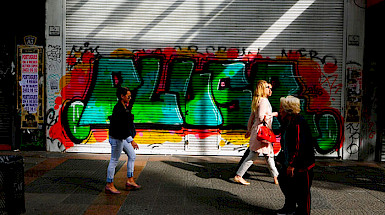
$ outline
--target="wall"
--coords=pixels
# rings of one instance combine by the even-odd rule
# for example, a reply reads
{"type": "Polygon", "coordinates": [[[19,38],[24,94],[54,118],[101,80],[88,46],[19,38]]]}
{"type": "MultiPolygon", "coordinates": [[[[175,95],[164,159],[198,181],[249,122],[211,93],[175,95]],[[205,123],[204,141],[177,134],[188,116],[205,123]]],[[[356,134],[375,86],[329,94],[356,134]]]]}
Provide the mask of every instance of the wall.
{"type": "Polygon", "coordinates": [[[364,135],[361,127],[363,122],[362,119],[362,102],[363,92],[362,88],[363,72],[363,59],[364,41],[365,5],[364,1],[347,1],[350,2],[346,5],[345,14],[346,24],[345,28],[347,45],[346,46],[345,72],[346,78],[346,116],[345,135],[346,141],[343,148],[343,159],[350,159],[355,160],[359,159],[360,153],[362,157],[363,150],[366,146],[362,144],[362,135],[364,135]]]}
{"type": "MultiPolygon", "coordinates": [[[[71,148],[76,143],[91,144],[107,140],[108,118],[116,101],[114,86],[119,82],[133,90],[133,111],[139,132],[138,142],[146,142],[150,148],[171,141],[183,148],[186,136],[192,134],[200,139],[205,139],[212,135],[221,137],[214,144],[226,148],[226,144],[234,145],[233,149],[247,143],[242,137],[250,112],[250,104],[253,88],[257,80],[270,78],[275,86],[274,93],[270,100],[275,109],[279,109],[279,97],[293,94],[303,98],[304,114],[311,125],[318,142],[317,146],[320,153],[326,154],[340,147],[343,137],[343,121],[339,110],[331,107],[331,94],[341,90],[341,85],[329,85],[326,90],[318,80],[324,75],[334,73],[336,68],[334,64],[322,63],[323,57],[315,56],[313,51],[306,52],[302,50],[289,53],[284,52],[274,60],[255,54],[243,56],[229,52],[223,52],[221,58],[214,54],[210,59],[192,51],[189,56],[171,48],[154,50],[148,54],[144,53],[131,53],[127,50],[119,50],[120,54],[95,59],[97,51],[87,43],[87,47],[82,47],[81,52],[75,52],[67,59],[69,71],[62,79],[72,79],[61,91],[61,96],[56,99],[56,109],[61,109],[58,117],[62,122],[54,125],[51,131],[57,129],[55,139],[60,139],[66,148],[71,148]],[[302,77],[300,80],[294,77],[302,77]]],[[[328,78],[324,82],[330,82],[328,78]]]]}
{"type": "Polygon", "coordinates": [[[362,129],[363,133],[362,138],[364,148],[359,159],[362,160],[370,160],[383,161],[385,160],[384,121],[384,115],[383,111],[385,102],[383,95],[385,92],[385,88],[383,79],[379,78],[381,73],[385,68],[383,60],[384,56],[383,51],[385,47],[381,34],[377,33],[378,25],[378,20],[380,20],[383,15],[382,14],[385,8],[385,1],[372,1],[368,1],[368,7],[365,11],[365,43],[363,89],[365,95],[363,99],[363,110],[362,116],[363,120],[362,129]]]}
{"type": "MultiPolygon", "coordinates": [[[[136,29],[132,22],[118,19],[121,8],[132,7],[133,3],[122,3],[108,16],[97,14],[104,14],[101,6],[94,4],[77,4],[73,1],[67,1],[66,29],[59,21],[51,23],[67,30],[65,34],[58,36],[51,36],[47,45],[47,62],[51,68],[46,82],[60,83],[58,89],[52,84],[47,110],[47,146],[49,150],[103,152],[108,152],[108,118],[116,101],[115,94],[115,86],[119,83],[130,88],[133,92],[133,110],[138,131],[137,142],[141,144],[139,153],[162,154],[216,154],[241,155],[248,142],[243,137],[250,110],[251,97],[257,80],[266,79],[274,84],[274,92],[270,100],[275,110],[279,109],[279,97],[289,95],[295,95],[301,98],[303,113],[311,126],[316,142],[316,150],[320,156],[343,156],[350,159],[352,153],[344,143],[346,129],[344,123],[344,95],[346,87],[344,76],[346,66],[343,45],[343,14],[336,10],[334,15],[337,21],[327,19],[327,7],[334,8],[336,3],[343,6],[343,2],[305,1],[292,1],[283,8],[276,5],[259,5],[279,11],[280,15],[275,18],[265,13],[268,26],[254,39],[246,29],[243,36],[238,34],[227,40],[223,37],[206,37],[206,32],[197,35],[194,43],[179,40],[160,42],[155,37],[163,31],[149,33],[182,6],[177,2],[171,5],[159,16],[151,20],[131,19],[146,27],[142,29],[138,28],[137,43],[131,39],[121,40],[114,31],[127,29],[125,25],[131,23],[130,33],[135,34],[136,29]],[[321,28],[308,28],[311,22],[318,25],[319,19],[313,19],[315,11],[321,18],[321,28]],[[81,22],[77,22],[85,13],[91,16],[81,22]],[[93,14],[88,14],[88,8],[97,9],[93,14]],[[144,35],[150,35],[147,40],[143,39],[144,35]],[[269,36],[272,32],[276,32],[274,37],[269,36]],[[297,10],[294,17],[289,15],[297,10]],[[101,17],[100,22],[93,22],[101,17]],[[66,54],[62,54],[65,46],[66,54]],[[222,40],[224,45],[218,45],[222,40]]],[[[224,2],[217,7],[217,13],[231,14],[240,6],[231,2],[224,2]]],[[[219,27],[233,19],[225,20],[204,20],[212,27],[219,27]]],[[[54,7],[53,14],[63,14],[56,2],[46,1],[54,7]]],[[[205,30],[207,24],[193,25],[193,29],[205,30]]],[[[135,14],[141,7],[136,4],[130,14],[135,14]]],[[[234,25],[230,30],[241,31],[238,25],[234,25]]],[[[275,120],[273,128],[278,129],[279,123],[275,120]]],[[[209,17],[219,17],[213,13],[208,13],[209,17]]],[[[279,144],[275,144],[275,150],[279,151],[279,144]]],[[[252,1],[257,5],[259,1],[252,1]]]]}
{"type": "Polygon", "coordinates": [[[45,34],[46,40],[45,54],[46,70],[46,114],[45,118],[46,124],[46,143],[47,151],[64,151],[65,149],[63,143],[58,140],[52,138],[52,134],[50,132],[52,126],[58,123],[58,110],[53,109],[55,98],[60,95],[60,80],[64,74],[65,57],[64,43],[65,33],[64,29],[65,17],[63,13],[65,13],[65,3],[61,0],[46,0],[46,30],[45,34]]]}

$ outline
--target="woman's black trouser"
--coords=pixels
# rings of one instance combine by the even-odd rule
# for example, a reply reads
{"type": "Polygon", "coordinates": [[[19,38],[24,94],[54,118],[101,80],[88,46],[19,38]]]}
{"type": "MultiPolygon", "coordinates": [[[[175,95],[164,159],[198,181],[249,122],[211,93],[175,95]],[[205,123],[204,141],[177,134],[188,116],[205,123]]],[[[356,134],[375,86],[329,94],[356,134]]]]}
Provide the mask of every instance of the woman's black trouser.
{"type": "Polygon", "coordinates": [[[278,181],[281,189],[285,197],[285,201],[284,208],[290,211],[294,211],[298,214],[310,214],[311,206],[311,194],[310,189],[312,182],[314,176],[313,169],[306,171],[301,172],[295,171],[293,177],[289,177],[286,172],[286,168],[281,168],[279,171],[278,181]]]}

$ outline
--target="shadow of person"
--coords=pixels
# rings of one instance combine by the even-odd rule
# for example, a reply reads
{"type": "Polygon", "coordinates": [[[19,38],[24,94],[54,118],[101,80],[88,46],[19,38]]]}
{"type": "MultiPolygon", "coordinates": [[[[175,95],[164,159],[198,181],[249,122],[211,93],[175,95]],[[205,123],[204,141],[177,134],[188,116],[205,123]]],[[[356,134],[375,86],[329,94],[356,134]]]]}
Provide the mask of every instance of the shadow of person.
{"type": "MultiPolygon", "coordinates": [[[[237,170],[236,168],[236,164],[222,163],[195,162],[184,162],[162,161],[165,163],[172,166],[192,172],[194,172],[197,177],[205,179],[215,178],[223,180],[227,182],[236,183],[232,180],[235,175],[237,170]]],[[[270,181],[262,179],[258,176],[269,176],[268,168],[257,165],[253,165],[249,170],[250,173],[247,178],[263,182],[271,183],[270,181]]]]}
{"type": "MultiPolygon", "coordinates": [[[[143,214],[275,214],[275,210],[271,209],[271,202],[267,201],[257,201],[253,195],[248,195],[236,185],[231,185],[215,180],[205,180],[209,178],[225,178],[232,173],[232,168],[225,164],[209,164],[166,161],[148,161],[138,178],[137,182],[144,185],[140,192],[136,192],[130,193],[131,198],[127,198],[125,202],[120,209],[119,214],[133,213],[139,211],[143,214]],[[222,169],[226,169],[224,174],[222,169]]],[[[247,192],[257,193],[257,186],[247,192]]]]}
{"type": "Polygon", "coordinates": [[[204,179],[215,178],[221,179],[227,181],[229,181],[229,177],[230,178],[234,177],[234,165],[233,165],[226,163],[218,163],[196,162],[190,163],[184,162],[162,161],[165,163],[172,166],[192,172],[195,172],[195,175],[199,177],[204,179]]]}
{"type": "Polygon", "coordinates": [[[249,214],[253,213],[258,214],[275,214],[275,211],[267,208],[263,206],[256,206],[246,202],[238,197],[238,196],[226,191],[215,189],[206,188],[198,187],[190,187],[188,190],[187,201],[191,202],[190,203],[190,208],[187,207],[186,214],[191,214],[195,211],[188,211],[204,206],[203,211],[199,211],[201,213],[206,210],[208,212],[212,211],[216,214],[249,214]]]}

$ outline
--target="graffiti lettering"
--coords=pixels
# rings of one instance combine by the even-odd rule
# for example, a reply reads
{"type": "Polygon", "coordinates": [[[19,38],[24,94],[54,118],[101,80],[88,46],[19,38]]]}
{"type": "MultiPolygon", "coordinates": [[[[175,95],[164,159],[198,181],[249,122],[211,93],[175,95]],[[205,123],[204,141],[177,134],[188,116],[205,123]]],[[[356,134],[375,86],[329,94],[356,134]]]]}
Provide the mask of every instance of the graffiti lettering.
{"type": "Polygon", "coordinates": [[[322,96],[323,92],[323,90],[318,86],[309,86],[307,89],[306,93],[310,95],[318,96],[322,96]]]}
{"type": "Polygon", "coordinates": [[[88,42],[84,43],[84,46],[79,47],[75,46],[73,46],[67,58],[67,70],[71,70],[78,64],[83,63],[87,64],[92,63],[95,59],[99,57],[98,46],[94,48],[90,46],[88,42]]]}
{"type": "Polygon", "coordinates": [[[56,63],[60,63],[61,61],[61,50],[62,50],[60,45],[53,45],[49,44],[47,50],[47,54],[48,60],[58,62],[56,63]]]}
{"type": "MultiPolygon", "coordinates": [[[[100,57],[97,48],[92,48],[86,42],[84,47],[73,47],[67,58],[67,74],[64,78],[69,81],[61,91],[61,113],[60,118],[65,134],[62,138],[69,138],[70,142],[77,143],[88,140],[92,134],[94,128],[108,128],[108,118],[117,100],[115,93],[117,85],[128,87],[134,93],[131,101],[136,125],[142,129],[154,129],[166,127],[170,130],[192,129],[197,128],[218,129],[245,129],[250,112],[250,107],[255,84],[258,80],[264,79],[274,84],[274,93],[270,100],[274,110],[279,109],[279,97],[289,95],[296,95],[302,99],[304,106],[304,115],[312,128],[313,136],[317,138],[319,152],[328,153],[340,147],[343,140],[343,121],[339,111],[330,107],[331,90],[325,90],[323,86],[330,79],[321,77],[334,77],[331,71],[337,68],[330,65],[325,71],[325,66],[329,63],[336,65],[335,59],[329,56],[319,57],[317,52],[311,51],[305,55],[306,50],[302,49],[295,51],[282,51],[282,57],[276,60],[264,59],[258,54],[250,53],[246,55],[235,48],[228,48],[222,47],[215,51],[213,47],[205,54],[199,53],[192,47],[175,49],[171,48],[132,52],[121,48],[108,56],[100,57]],[[323,76],[318,63],[314,59],[324,64],[323,76]]],[[[335,78],[330,84],[330,89],[340,85],[335,78]]],[[[277,129],[279,125],[278,121],[274,121],[273,128],[277,129]]],[[[51,129],[55,128],[56,124],[51,129]]]]}
{"type": "Polygon", "coordinates": [[[347,151],[349,154],[349,156],[353,156],[351,155],[358,153],[359,149],[359,145],[357,144],[359,141],[360,135],[359,130],[360,132],[359,123],[348,123],[346,127],[349,134],[350,134],[348,138],[349,146],[347,147],[347,151]]]}

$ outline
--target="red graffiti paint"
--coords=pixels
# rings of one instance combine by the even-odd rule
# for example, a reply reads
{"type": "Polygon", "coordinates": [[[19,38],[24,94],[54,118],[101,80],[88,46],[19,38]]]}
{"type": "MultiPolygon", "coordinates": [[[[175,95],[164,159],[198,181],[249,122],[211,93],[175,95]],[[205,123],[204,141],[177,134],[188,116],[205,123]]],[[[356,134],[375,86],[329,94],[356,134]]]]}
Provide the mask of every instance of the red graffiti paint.
{"type": "MultiPolygon", "coordinates": [[[[299,81],[301,90],[299,96],[306,99],[306,111],[318,114],[323,113],[328,109],[335,110],[330,107],[333,93],[337,93],[342,84],[336,84],[338,74],[336,74],[337,68],[336,63],[325,63],[324,58],[316,58],[315,55],[308,58],[299,51],[291,51],[281,58],[276,59],[285,62],[295,63],[297,67],[294,74],[296,81],[299,81]]],[[[203,52],[193,47],[176,49],[168,46],[168,48],[151,50],[141,50],[134,53],[122,48],[123,54],[115,53],[120,57],[132,57],[136,60],[143,56],[156,56],[161,58],[160,81],[156,89],[157,93],[166,92],[167,79],[170,71],[169,66],[175,58],[188,58],[194,60],[195,66],[193,72],[198,73],[205,72],[205,67],[210,60],[240,60],[247,64],[256,61],[275,61],[256,53],[240,54],[239,50],[235,48],[222,48],[218,50],[214,48],[210,51],[203,52]]],[[[62,78],[61,95],[55,99],[55,109],[57,110],[64,107],[65,102],[73,100],[84,100],[88,92],[93,74],[94,52],[79,48],[79,51],[73,51],[67,59],[67,74],[62,78]]],[[[66,149],[71,147],[75,144],[69,140],[70,134],[66,134],[61,121],[61,110],[59,114],[58,122],[50,128],[49,134],[52,140],[56,139],[62,143],[66,149]]],[[[166,131],[183,137],[189,135],[193,135],[198,139],[204,139],[221,134],[219,129],[189,129],[183,128],[179,131],[166,131]]],[[[93,129],[91,134],[86,141],[90,140],[99,142],[103,142],[108,139],[108,129],[93,129]]],[[[280,146],[280,142],[274,144],[274,152],[278,153],[280,146]]],[[[119,77],[113,76],[113,80],[116,86],[119,77]]],[[[231,104],[228,109],[232,110],[237,107],[231,104]]],[[[190,99],[191,94],[186,94],[186,100],[190,99]]],[[[151,129],[143,129],[143,131],[151,133],[151,129]]],[[[143,132],[138,132],[138,136],[143,136],[143,132]]],[[[337,118],[342,119],[338,111],[337,118]]],[[[248,78],[251,72],[247,72],[248,78]]],[[[340,125],[344,122],[337,122],[340,125]]],[[[343,138],[342,133],[340,138],[343,138]]]]}
{"type": "Polygon", "coordinates": [[[177,54],[177,50],[176,49],[171,47],[168,47],[164,49],[163,50],[159,49],[156,50],[156,54],[157,52],[160,56],[164,56],[163,67],[162,74],[160,78],[160,82],[157,90],[158,94],[160,92],[164,92],[166,83],[167,75],[169,64],[172,60],[177,54]]]}
{"type": "Polygon", "coordinates": [[[64,147],[66,149],[70,148],[74,146],[74,144],[68,137],[65,133],[61,123],[61,117],[58,117],[58,122],[51,127],[49,131],[49,135],[52,140],[53,143],[55,143],[55,141],[59,141],[64,147]]]}
{"type": "Polygon", "coordinates": [[[87,93],[91,79],[92,72],[91,72],[92,66],[90,66],[91,68],[76,68],[64,76],[65,80],[64,81],[69,84],[67,84],[62,90],[62,96],[64,100],[69,100],[75,98],[77,98],[84,99],[87,93]]]}
{"type": "Polygon", "coordinates": [[[70,57],[68,57],[67,60],[67,65],[70,66],[74,66],[76,63],[76,57],[72,56],[70,57]]]}
{"type": "Polygon", "coordinates": [[[288,60],[294,61],[298,61],[301,56],[301,53],[296,51],[297,52],[289,52],[287,55],[288,60]]]}
{"type": "Polygon", "coordinates": [[[325,63],[324,67],[324,71],[326,74],[330,74],[334,73],[337,69],[337,65],[333,63],[325,63]]]}
{"type": "Polygon", "coordinates": [[[182,137],[184,137],[188,135],[193,135],[198,139],[204,139],[213,135],[218,135],[219,133],[220,132],[216,129],[188,129],[186,130],[181,130],[181,132],[174,132],[174,134],[176,134],[182,137]]]}
{"type": "Polygon", "coordinates": [[[218,135],[218,130],[216,129],[205,129],[203,130],[199,129],[195,129],[193,130],[189,130],[189,134],[193,134],[197,139],[205,139],[213,135],[218,135]]]}
{"type": "Polygon", "coordinates": [[[238,58],[239,55],[238,50],[239,49],[234,48],[230,48],[229,50],[228,48],[227,54],[227,58],[230,59],[234,59],[238,58]]]}
{"type": "Polygon", "coordinates": [[[59,98],[58,96],[55,100],[55,104],[54,108],[55,110],[59,109],[61,104],[63,103],[62,99],[63,98],[59,96],[59,98]]]}
{"type": "Polygon", "coordinates": [[[92,65],[94,61],[95,57],[94,53],[87,52],[82,55],[82,60],[83,64],[90,65],[92,65]]]}
{"type": "Polygon", "coordinates": [[[304,58],[299,61],[298,66],[298,75],[301,77],[300,82],[304,90],[302,91],[301,96],[307,97],[307,105],[309,109],[322,109],[330,106],[331,105],[329,93],[322,87],[320,83],[321,81],[322,73],[320,65],[316,62],[308,58],[304,58]]]}
{"type": "Polygon", "coordinates": [[[105,141],[108,137],[108,129],[93,129],[92,132],[94,137],[97,142],[101,142],[105,141]]]}
{"type": "MultiPolygon", "coordinates": [[[[69,71],[67,71],[67,74],[62,78],[61,83],[62,83],[61,96],[58,96],[55,100],[55,104],[54,108],[57,109],[62,108],[58,113],[59,114],[57,123],[50,127],[49,132],[49,136],[53,141],[58,140],[64,147],[66,149],[73,147],[75,143],[73,143],[65,132],[65,130],[62,126],[61,119],[62,121],[62,111],[64,107],[64,103],[73,99],[84,99],[87,94],[88,89],[91,81],[93,69],[93,63],[95,58],[95,54],[90,52],[85,51],[83,54],[73,53],[67,57],[67,63],[69,71]],[[80,56],[80,59],[77,57],[80,56]]],[[[99,140],[106,139],[107,135],[103,134],[98,136],[99,140]]]]}

